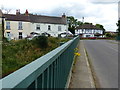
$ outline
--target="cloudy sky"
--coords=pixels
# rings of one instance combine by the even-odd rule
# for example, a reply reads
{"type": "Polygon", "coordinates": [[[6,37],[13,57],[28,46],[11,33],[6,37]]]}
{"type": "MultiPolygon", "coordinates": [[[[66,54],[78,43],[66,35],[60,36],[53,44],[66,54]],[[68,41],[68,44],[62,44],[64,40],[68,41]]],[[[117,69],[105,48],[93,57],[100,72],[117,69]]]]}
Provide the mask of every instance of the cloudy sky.
{"type": "Polygon", "coordinates": [[[15,14],[16,9],[20,9],[21,13],[24,13],[27,8],[30,14],[31,13],[44,15],[55,16],[60,16],[64,13],[68,16],[73,16],[79,20],[80,21],[82,21],[82,17],[86,18],[85,19],[84,21],[86,22],[90,22],[94,24],[102,24],[107,31],[116,31],[117,27],[116,24],[118,20],[118,1],[120,0],[0,0],[0,8],[3,9],[12,10],[9,13],[15,14]]]}

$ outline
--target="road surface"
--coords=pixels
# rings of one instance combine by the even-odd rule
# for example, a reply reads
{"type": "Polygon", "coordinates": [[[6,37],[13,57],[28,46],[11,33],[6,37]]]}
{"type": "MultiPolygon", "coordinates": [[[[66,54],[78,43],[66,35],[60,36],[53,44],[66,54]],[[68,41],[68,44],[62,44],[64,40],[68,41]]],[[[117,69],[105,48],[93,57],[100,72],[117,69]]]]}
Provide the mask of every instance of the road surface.
{"type": "Polygon", "coordinates": [[[84,40],[84,44],[87,52],[90,59],[90,61],[94,69],[95,74],[96,72],[97,82],[99,82],[101,88],[118,88],[118,42],[110,40],[84,40]]]}

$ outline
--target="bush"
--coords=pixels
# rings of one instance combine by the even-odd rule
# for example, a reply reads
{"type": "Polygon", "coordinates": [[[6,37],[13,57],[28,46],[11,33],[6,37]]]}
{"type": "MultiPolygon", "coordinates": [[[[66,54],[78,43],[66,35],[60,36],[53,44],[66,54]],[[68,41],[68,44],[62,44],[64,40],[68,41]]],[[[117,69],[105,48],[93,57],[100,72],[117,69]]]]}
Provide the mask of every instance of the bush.
{"type": "Polygon", "coordinates": [[[9,42],[7,38],[4,37],[3,40],[3,42],[6,42],[4,43],[9,42]]]}
{"type": "Polygon", "coordinates": [[[33,40],[33,42],[34,42],[41,48],[47,48],[48,44],[48,38],[45,36],[37,36],[39,37],[35,37],[33,40]]]}

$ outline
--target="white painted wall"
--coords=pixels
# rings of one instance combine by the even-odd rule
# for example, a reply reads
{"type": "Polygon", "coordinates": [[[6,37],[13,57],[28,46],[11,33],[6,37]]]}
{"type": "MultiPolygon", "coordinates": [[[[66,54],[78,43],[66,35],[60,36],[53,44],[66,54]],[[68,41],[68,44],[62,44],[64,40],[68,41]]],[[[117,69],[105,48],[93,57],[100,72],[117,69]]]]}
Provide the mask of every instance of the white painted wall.
{"type": "Polygon", "coordinates": [[[5,35],[7,38],[7,32],[10,32],[11,35],[11,39],[18,39],[19,35],[19,31],[20,32],[24,33],[22,34],[23,38],[26,37],[28,36],[26,35],[29,35],[31,31],[31,27],[30,22],[22,22],[23,28],[22,30],[18,30],[18,22],[20,21],[5,21],[5,27],[4,25],[5,29],[5,35]],[[7,30],[6,27],[6,22],[10,22],[10,30],[7,30]]]}
{"type": "Polygon", "coordinates": [[[50,35],[54,37],[58,37],[58,34],[65,32],[69,31],[68,30],[68,26],[67,25],[57,24],[51,24],[37,23],[26,22],[22,22],[23,27],[22,25],[23,29],[24,30],[18,30],[18,25],[19,21],[5,21],[5,27],[4,25],[5,29],[5,35],[7,38],[7,32],[10,32],[10,35],[11,39],[18,39],[19,35],[19,32],[22,32],[23,39],[24,38],[30,35],[31,32],[36,32],[41,34],[46,32],[50,34],[50,35]],[[6,27],[6,22],[10,22],[10,30],[7,30],[6,27]],[[36,30],[36,25],[39,24],[40,26],[40,30],[36,30]],[[61,31],[58,31],[58,26],[61,26],[61,31]],[[52,26],[51,27],[51,30],[48,30],[48,25],[52,26]]]}
{"type": "Polygon", "coordinates": [[[103,34],[103,30],[88,30],[90,31],[83,29],[83,31],[82,33],[82,29],[77,29],[79,30],[75,30],[75,35],[82,34],[83,34],[83,37],[86,37],[86,35],[90,35],[90,37],[94,37],[94,34],[99,33],[99,34],[103,34]]]}
{"type": "Polygon", "coordinates": [[[57,35],[60,34],[64,32],[68,31],[68,26],[67,25],[57,24],[50,24],[38,23],[34,23],[32,27],[33,31],[34,32],[41,33],[39,34],[45,33],[45,32],[50,34],[51,36],[55,37],[59,36],[57,35]],[[40,25],[40,30],[36,30],[36,26],[39,25],[40,25]],[[58,26],[61,26],[61,31],[58,31],[58,26]],[[50,25],[51,29],[52,30],[48,30],[48,25],[50,25]]]}

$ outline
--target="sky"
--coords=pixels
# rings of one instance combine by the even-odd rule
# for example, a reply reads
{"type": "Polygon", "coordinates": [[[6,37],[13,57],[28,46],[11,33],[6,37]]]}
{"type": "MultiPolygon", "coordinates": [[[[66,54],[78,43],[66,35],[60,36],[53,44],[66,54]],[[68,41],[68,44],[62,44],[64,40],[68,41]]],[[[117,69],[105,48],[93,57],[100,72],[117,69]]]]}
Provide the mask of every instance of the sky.
{"type": "Polygon", "coordinates": [[[21,13],[24,13],[26,10],[27,9],[29,13],[44,15],[51,16],[62,16],[63,12],[64,13],[68,16],[73,16],[80,21],[82,21],[82,17],[84,17],[84,22],[89,22],[94,24],[99,24],[103,25],[107,32],[108,31],[116,31],[117,27],[116,24],[118,20],[118,1],[120,0],[0,0],[0,8],[4,10],[2,11],[5,12],[10,10],[9,14],[15,14],[16,10],[16,9],[20,9],[21,13]]]}

